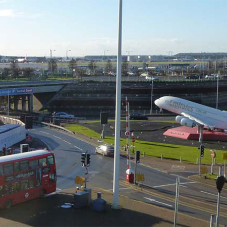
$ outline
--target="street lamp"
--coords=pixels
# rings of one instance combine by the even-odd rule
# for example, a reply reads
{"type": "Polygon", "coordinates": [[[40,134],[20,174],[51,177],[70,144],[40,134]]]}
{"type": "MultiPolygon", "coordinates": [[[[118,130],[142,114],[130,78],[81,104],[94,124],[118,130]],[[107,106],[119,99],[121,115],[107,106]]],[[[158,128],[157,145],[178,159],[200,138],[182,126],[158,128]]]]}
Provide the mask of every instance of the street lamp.
{"type": "Polygon", "coordinates": [[[105,60],[105,53],[110,50],[104,50],[104,54],[103,61],[105,60]]]}
{"type": "Polygon", "coordinates": [[[127,55],[128,55],[127,60],[129,63],[130,61],[130,53],[134,52],[132,51],[126,51],[127,55]]]}
{"type": "Polygon", "coordinates": [[[68,51],[72,51],[70,50],[66,50],[66,60],[68,60],[68,51]]]}
{"type": "Polygon", "coordinates": [[[219,93],[219,72],[217,75],[217,88],[216,101],[216,109],[218,109],[218,97],[219,99],[218,95],[219,97],[218,91],[219,93]]]}
{"type": "Polygon", "coordinates": [[[168,75],[170,71],[169,69],[170,67],[169,61],[170,59],[170,56],[172,56],[172,51],[168,51],[167,54],[168,52],[168,75]]]}
{"type": "Polygon", "coordinates": [[[151,106],[150,113],[151,115],[153,111],[152,107],[154,106],[152,106],[153,102],[153,83],[154,81],[152,77],[152,81],[151,94],[151,106]]]}
{"type": "Polygon", "coordinates": [[[53,75],[53,67],[52,56],[52,52],[57,50],[51,50],[50,48],[50,61],[51,73],[52,77],[53,75]]]}

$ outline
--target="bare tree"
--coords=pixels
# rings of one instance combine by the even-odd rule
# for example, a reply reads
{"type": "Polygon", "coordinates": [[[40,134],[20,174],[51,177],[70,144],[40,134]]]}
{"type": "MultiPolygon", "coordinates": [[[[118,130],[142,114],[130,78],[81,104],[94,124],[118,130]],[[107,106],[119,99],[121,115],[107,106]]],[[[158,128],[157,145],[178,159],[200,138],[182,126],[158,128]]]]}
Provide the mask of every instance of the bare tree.
{"type": "Polygon", "coordinates": [[[108,60],[105,66],[105,74],[108,74],[112,72],[113,71],[113,67],[112,63],[108,58],[108,60]]]}
{"type": "Polygon", "coordinates": [[[34,69],[29,67],[27,68],[25,68],[22,70],[23,74],[24,77],[29,79],[30,80],[31,80],[34,72],[34,69]]]}
{"type": "Polygon", "coordinates": [[[2,74],[2,79],[7,79],[9,77],[10,73],[10,68],[4,68],[2,74]]]}
{"type": "Polygon", "coordinates": [[[94,75],[96,70],[96,66],[95,61],[94,62],[93,60],[89,62],[88,68],[90,71],[91,75],[94,75]]]}
{"type": "Polygon", "coordinates": [[[127,61],[123,61],[122,64],[122,76],[126,76],[129,74],[127,74],[129,66],[129,65],[127,61]]]}
{"type": "Polygon", "coordinates": [[[16,61],[12,61],[10,64],[10,70],[12,71],[12,75],[15,79],[16,78],[19,76],[20,70],[18,63],[16,61]]]}
{"type": "Polygon", "coordinates": [[[78,67],[77,60],[73,59],[69,62],[69,67],[75,74],[77,76],[79,71],[78,67]]]}
{"type": "Polygon", "coordinates": [[[57,69],[57,63],[55,59],[50,59],[48,63],[48,68],[50,72],[51,70],[51,73],[55,72],[57,69]]]}

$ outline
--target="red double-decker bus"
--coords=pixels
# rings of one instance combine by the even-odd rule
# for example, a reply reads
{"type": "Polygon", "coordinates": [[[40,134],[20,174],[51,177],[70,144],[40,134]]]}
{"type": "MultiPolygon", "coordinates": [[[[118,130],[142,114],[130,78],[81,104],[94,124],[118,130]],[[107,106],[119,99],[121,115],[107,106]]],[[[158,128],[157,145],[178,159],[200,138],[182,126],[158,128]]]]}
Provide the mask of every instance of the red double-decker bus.
{"type": "Polygon", "coordinates": [[[9,208],[13,205],[24,202],[39,197],[44,197],[45,195],[56,191],[56,171],[55,158],[53,153],[49,151],[45,150],[38,150],[29,152],[16,154],[0,157],[0,208],[9,208]]]}

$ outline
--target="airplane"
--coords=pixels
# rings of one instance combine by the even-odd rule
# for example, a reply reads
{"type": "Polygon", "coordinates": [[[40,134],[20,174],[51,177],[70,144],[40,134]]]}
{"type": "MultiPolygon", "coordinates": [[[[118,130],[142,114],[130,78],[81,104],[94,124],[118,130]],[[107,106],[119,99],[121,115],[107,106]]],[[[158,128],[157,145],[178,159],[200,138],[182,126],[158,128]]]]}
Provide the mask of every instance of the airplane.
{"type": "Polygon", "coordinates": [[[191,127],[193,127],[198,126],[198,127],[200,134],[200,142],[202,139],[204,126],[208,127],[211,130],[218,129],[227,130],[227,111],[223,111],[216,109],[203,105],[183,99],[175,97],[169,96],[164,96],[154,101],[156,106],[157,105],[160,109],[164,109],[174,113],[178,114],[175,119],[176,121],[177,122],[184,126],[191,127]]]}
{"type": "Polygon", "coordinates": [[[19,63],[23,63],[27,62],[27,61],[26,57],[22,58],[19,58],[15,60],[15,61],[19,63]]]}

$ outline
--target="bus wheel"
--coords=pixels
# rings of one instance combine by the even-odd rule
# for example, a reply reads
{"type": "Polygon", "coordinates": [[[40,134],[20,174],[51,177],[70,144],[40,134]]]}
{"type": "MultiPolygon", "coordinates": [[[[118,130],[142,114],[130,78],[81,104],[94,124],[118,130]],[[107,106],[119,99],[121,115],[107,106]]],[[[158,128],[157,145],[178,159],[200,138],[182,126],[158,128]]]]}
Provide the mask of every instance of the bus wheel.
{"type": "Polygon", "coordinates": [[[12,205],[12,200],[8,199],[6,202],[5,207],[6,209],[10,209],[12,205]]]}
{"type": "Polygon", "coordinates": [[[42,189],[41,193],[41,197],[44,198],[46,193],[45,189],[42,189]]]}

